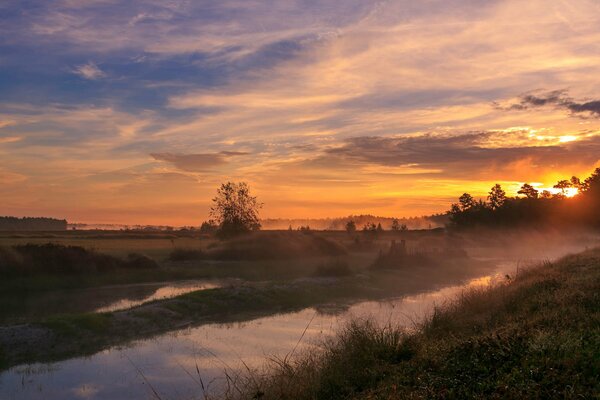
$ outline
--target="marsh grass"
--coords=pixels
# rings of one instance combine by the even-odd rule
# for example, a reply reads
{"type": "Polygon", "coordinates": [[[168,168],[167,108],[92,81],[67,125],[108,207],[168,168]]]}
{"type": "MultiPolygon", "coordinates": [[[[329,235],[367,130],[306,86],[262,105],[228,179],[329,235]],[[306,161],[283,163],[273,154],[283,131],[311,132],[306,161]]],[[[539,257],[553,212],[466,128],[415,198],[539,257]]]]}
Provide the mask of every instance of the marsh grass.
{"type": "Polygon", "coordinates": [[[600,278],[600,250],[595,250],[522,271],[491,288],[466,290],[455,300],[437,308],[415,333],[408,334],[403,329],[390,326],[379,327],[370,321],[353,321],[333,339],[325,342],[320,351],[312,350],[290,360],[275,362],[266,372],[255,376],[242,398],[280,399],[340,399],[363,398],[371,399],[478,398],[596,398],[600,392],[600,278]]]}
{"type": "Polygon", "coordinates": [[[111,272],[120,269],[147,269],[158,268],[158,264],[153,259],[140,254],[131,253],[124,259],[115,257],[78,246],[66,246],[52,243],[40,244],[30,244],[18,245],[6,248],[0,248],[0,276],[7,278],[36,275],[40,274],[47,275],[67,275],[111,272]]]}

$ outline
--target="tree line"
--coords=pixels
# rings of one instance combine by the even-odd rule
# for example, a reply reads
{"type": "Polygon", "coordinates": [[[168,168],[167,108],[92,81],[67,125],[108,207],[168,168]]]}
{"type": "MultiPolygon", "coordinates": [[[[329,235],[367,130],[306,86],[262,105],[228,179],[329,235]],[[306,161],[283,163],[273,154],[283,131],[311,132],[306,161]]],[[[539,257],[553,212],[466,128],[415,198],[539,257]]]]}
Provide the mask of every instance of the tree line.
{"type": "Polygon", "coordinates": [[[52,218],[42,217],[25,217],[21,218],[8,216],[2,216],[0,219],[0,231],[63,231],[67,229],[67,221],[52,218]]]}
{"type": "Polygon", "coordinates": [[[579,226],[600,227],[600,172],[600,168],[596,168],[594,172],[587,178],[582,180],[575,176],[568,180],[561,180],[553,187],[558,190],[555,194],[547,190],[539,191],[529,183],[524,183],[515,197],[508,197],[500,184],[494,184],[485,200],[481,199],[477,200],[469,193],[465,193],[459,197],[458,202],[452,204],[449,212],[449,226],[455,228],[462,228],[478,226],[494,227],[499,226],[512,227],[523,226],[527,227],[542,226],[579,226]],[[569,190],[576,190],[576,195],[568,197],[569,190]]]}

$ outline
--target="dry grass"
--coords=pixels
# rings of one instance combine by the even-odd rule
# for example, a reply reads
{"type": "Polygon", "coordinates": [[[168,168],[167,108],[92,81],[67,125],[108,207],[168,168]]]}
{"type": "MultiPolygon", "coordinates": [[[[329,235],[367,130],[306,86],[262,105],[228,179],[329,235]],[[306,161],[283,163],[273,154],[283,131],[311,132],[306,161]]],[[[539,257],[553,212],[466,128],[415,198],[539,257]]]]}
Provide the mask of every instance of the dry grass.
{"type": "Polygon", "coordinates": [[[437,309],[415,334],[407,334],[401,329],[388,326],[378,327],[370,321],[352,322],[335,339],[325,343],[320,352],[313,351],[291,359],[280,360],[265,374],[255,374],[241,398],[282,399],[340,399],[363,398],[369,399],[490,398],[598,398],[600,390],[600,250],[594,250],[519,272],[517,276],[491,288],[466,291],[455,301],[437,309]]]}

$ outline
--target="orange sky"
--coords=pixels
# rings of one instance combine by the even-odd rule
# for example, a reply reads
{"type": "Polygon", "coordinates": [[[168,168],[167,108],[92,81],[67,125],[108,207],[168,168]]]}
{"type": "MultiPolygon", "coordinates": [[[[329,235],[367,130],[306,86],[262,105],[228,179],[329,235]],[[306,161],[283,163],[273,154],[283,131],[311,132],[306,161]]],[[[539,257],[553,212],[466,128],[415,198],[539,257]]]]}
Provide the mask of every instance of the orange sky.
{"type": "Polygon", "coordinates": [[[288,1],[250,7],[241,1],[153,4],[143,1],[124,2],[96,0],[85,4],[64,0],[47,9],[15,9],[6,13],[0,43],[5,55],[0,62],[0,214],[61,217],[73,222],[197,225],[207,217],[211,198],[222,181],[246,181],[265,204],[262,217],[323,217],[367,213],[385,216],[412,216],[444,211],[464,191],[483,197],[496,181],[512,195],[524,181],[547,187],[574,174],[585,178],[600,162],[600,3],[590,0],[560,1],[516,1],[349,2],[345,3],[288,1]]]}

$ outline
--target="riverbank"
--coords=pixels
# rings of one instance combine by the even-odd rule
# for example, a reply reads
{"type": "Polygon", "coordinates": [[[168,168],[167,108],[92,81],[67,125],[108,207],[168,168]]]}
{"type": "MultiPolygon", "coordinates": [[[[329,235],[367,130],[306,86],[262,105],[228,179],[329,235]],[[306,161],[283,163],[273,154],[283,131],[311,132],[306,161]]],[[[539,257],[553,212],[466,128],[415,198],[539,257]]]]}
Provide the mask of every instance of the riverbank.
{"type": "Polygon", "coordinates": [[[521,271],[515,276],[508,277],[505,282],[488,289],[474,289],[463,293],[457,301],[435,311],[416,333],[409,333],[399,328],[378,326],[368,321],[358,321],[350,324],[334,339],[326,343],[321,352],[312,352],[292,359],[280,360],[264,373],[253,373],[244,384],[247,390],[241,398],[282,399],[336,399],[507,398],[597,398],[600,391],[600,249],[595,249],[521,271]]]}
{"type": "Polygon", "coordinates": [[[259,317],[302,310],[308,307],[316,307],[332,304],[342,308],[361,301],[383,299],[420,293],[462,282],[492,272],[493,264],[470,261],[467,268],[467,262],[447,263],[436,268],[429,267],[424,270],[418,267],[405,270],[377,271],[339,278],[331,277],[302,278],[290,281],[242,282],[219,288],[196,291],[172,298],[152,302],[125,310],[102,313],[84,313],[52,316],[36,322],[18,325],[0,327],[0,369],[25,363],[57,361],[77,356],[90,355],[113,346],[124,345],[131,341],[155,336],[170,331],[203,324],[248,321],[259,317]]]}

